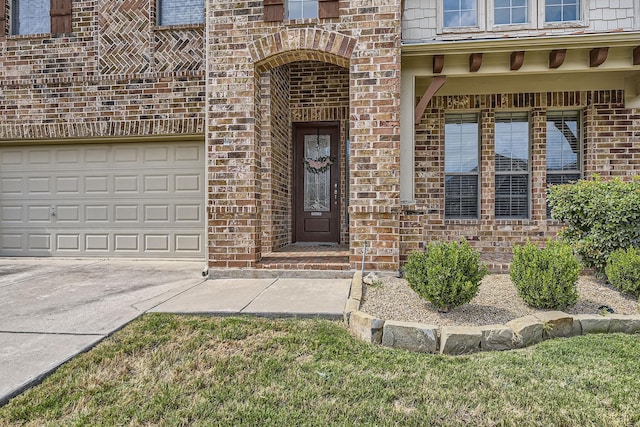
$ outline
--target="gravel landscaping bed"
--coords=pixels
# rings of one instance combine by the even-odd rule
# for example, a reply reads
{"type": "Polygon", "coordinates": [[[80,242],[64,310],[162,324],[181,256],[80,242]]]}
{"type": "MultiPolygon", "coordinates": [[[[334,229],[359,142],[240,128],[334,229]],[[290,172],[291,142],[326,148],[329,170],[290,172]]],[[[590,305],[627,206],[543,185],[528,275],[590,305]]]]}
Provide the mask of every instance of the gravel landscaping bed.
{"type": "MultiPolygon", "coordinates": [[[[494,274],[484,277],[478,295],[468,304],[453,309],[446,313],[439,313],[437,309],[417,295],[407,284],[406,280],[393,277],[382,277],[376,285],[371,286],[365,285],[362,303],[360,310],[380,319],[424,323],[439,326],[476,326],[494,324],[503,324],[511,320],[540,311],[530,307],[518,297],[516,289],[508,274],[494,274]]],[[[596,279],[592,276],[581,276],[577,284],[579,299],[575,305],[561,310],[569,314],[601,314],[599,307],[605,305],[612,308],[616,314],[638,314],[638,302],[632,297],[623,295],[604,282],[596,279]]]]}

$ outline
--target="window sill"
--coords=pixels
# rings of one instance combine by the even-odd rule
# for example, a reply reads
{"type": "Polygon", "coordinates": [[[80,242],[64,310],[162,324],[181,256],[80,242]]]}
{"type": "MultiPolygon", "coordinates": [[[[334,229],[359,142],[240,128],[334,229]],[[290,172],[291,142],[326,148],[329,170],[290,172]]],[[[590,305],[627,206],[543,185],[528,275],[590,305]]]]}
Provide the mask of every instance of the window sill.
{"type": "Polygon", "coordinates": [[[445,218],[444,223],[446,225],[475,225],[479,224],[480,220],[476,218],[475,219],[469,218],[445,218]]]}
{"type": "Polygon", "coordinates": [[[153,27],[153,31],[163,31],[182,30],[199,29],[204,28],[205,23],[193,23],[191,24],[187,24],[165,25],[157,25],[153,27]]]}
{"type": "Polygon", "coordinates": [[[537,28],[533,24],[529,23],[524,23],[520,24],[494,24],[491,29],[492,32],[508,32],[522,30],[531,30],[537,28]]]}
{"type": "Polygon", "coordinates": [[[13,40],[34,39],[39,39],[52,38],[60,35],[55,35],[51,33],[36,33],[34,34],[24,34],[12,35],[8,35],[5,37],[9,40],[13,40]]]}
{"type": "Polygon", "coordinates": [[[552,29],[573,28],[585,28],[589,26],[583,21],[559,21],[557,22],[545,22],[543,26],[544,29],[552,29]]]}
{"type": "Polygon", "coordinates": [[[477,27],[473,26],[475,27],[454,27],[442,28],[439,34],[455,34],[476,33],[480,33],[485,31],[484,28],[477,27]]]}

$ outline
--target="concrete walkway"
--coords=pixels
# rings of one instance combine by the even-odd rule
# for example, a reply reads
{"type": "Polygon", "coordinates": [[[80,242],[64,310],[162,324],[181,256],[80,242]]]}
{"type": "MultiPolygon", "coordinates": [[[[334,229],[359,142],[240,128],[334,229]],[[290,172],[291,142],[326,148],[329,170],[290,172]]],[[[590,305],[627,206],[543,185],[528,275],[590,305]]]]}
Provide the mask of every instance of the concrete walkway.
{"type": "Polygon", "coordinates": [[[145,312],[155,312],[218,315],[252,315],[284,317],[290,316],[340,318],[348,297],[350,279],[299,279],[293,278],[204,280],[201,275],[203,263],[183,261],[156,261],[40,259],[0,259],[0,406],[29,387],[39,382],[59,366],[80,353],[88,350],[105,338],[145,312]]]}

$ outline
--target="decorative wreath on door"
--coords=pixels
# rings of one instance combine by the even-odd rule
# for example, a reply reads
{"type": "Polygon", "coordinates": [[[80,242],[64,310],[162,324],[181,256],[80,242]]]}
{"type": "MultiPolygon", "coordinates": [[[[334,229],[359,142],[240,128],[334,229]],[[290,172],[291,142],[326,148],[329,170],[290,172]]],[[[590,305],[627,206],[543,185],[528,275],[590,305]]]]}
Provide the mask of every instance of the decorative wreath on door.
{"type": "Polygon", "coordinates": [[[333,163],[333,159],[329,156],[323,156],[316,159],[306,158],[304,162],[307,170],[312,173],[318,174],[322,173],[326,171],[330,168],[333,163]]]}

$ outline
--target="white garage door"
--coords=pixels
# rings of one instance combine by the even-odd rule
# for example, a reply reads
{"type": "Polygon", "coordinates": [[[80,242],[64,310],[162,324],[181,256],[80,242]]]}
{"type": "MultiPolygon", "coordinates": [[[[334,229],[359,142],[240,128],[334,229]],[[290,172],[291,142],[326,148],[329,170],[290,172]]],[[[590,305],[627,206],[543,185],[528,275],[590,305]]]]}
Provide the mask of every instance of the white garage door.
{"type": "Polygon", "coordinates": [[[204,144],[200,142],[167,142],[163,143],[129,143],[6,147],[0,148],[0,256],[102,256],[125,257],[204,257],[204,144]]]}

